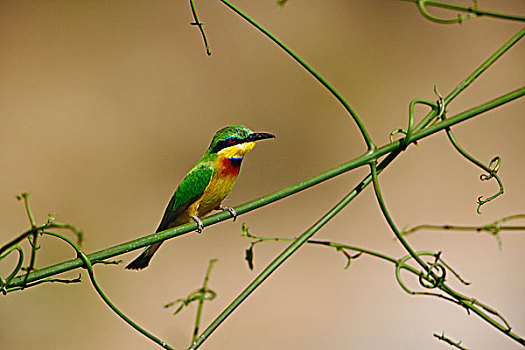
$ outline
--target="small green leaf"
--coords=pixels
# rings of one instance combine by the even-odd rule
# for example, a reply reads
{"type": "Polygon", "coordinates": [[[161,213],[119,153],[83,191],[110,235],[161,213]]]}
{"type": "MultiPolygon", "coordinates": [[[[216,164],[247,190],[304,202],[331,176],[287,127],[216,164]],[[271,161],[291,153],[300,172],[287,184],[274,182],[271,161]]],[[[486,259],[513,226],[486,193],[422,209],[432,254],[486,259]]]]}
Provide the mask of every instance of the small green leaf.
{"type": "Polygon", "coordinates": [[[250,245],[250,247],[246,249],[245,254],[245,259],[247,262],[250,269],[251,270],[253,270],[253,245],[250,245]]]}

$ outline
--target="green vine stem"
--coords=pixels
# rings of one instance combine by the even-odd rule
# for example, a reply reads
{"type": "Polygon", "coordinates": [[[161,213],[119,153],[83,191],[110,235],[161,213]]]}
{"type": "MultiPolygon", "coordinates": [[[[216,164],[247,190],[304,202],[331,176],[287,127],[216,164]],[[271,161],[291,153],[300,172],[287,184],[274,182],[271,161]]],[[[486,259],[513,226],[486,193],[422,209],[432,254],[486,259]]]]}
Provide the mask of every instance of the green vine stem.
{"type": "Polygon", "coordinates": [[[31,271],[33,271],[36,260],[36,254],[38,247],[38,237],[40,232],[37,230],[35,230],[36,224],[35,218],[30,209],[28,198],[30,193],[23,193],[19,196],[16,196],[18,200],[24,199],[24,204],[33,233],[29,237],[28,235],[28,240],[31,246],[31,253],[29,266],[26,269],[26,273],[24,279],[24,285],[28,284],[27,283],[27,279],[31,271]]]}
{"type": "Polygon", "coordinates": [[[210,51],[208,42],[206,37],[205,32],[203,27],[204,23],[200,22],[198,18],[197,12],[195,7],[194,0],[190,0],[190,5],[193,17],[194,17],[194,22],[193,22],[189,24],[194,25],[198,27],[202,37],[205,46],[206,52],[208,56],[211,56],[211,51],[210,51]]]}
{"type": "MultiPolygon", "coordinates": [[[[432,15],[427,11],[425,6],[428,0],[419,0],[417,3],[420,11],[423,16],[428,19],[435,22],[442,24],[453,24],[457,23],[461,24],[464,19],[473,18],[477,16],[476,14],[458,15],[457,18],[445,19],[432,15]]],[[[474,6],[469,8],[473,11],[477,10],[477,5],[478,5],[476,0],[474,0],[474,6]]]]}
{"type": "MultiPolygon", "coordinates": [[[[250,244],[249,248],[246,249],[245,254],[245,260],[247,261],[249,269],[253,271],[253,251],[255,246],[260,243],[267,242],[292,242],[296,240],[296,238],[268,238],[255,236],[250,233],[248,228],[243,222],[241,229],[243,233],[242,236],[253,240],[250,244]]],[[[316,245],[314,244],[321,245],[332,247],[338,252],[339,252],[345,257],[347,261],[344,269],[348,269],[350,266],[352,261],[360,256],[364,253],[360,250],[356,255],[352,255],[347,252],[347,250],[352,250],[349,246],[337,243],[334,243],[325,241],[307,240],[306,243],[316,245]]]]}
{"type": "Polygon", "coordinates": [[[403,230],[402,235],[404,236],[409,235],[421,230],[434,230],[457,231],[463,231],[486,232],[492,235],[496,238],[499,250],[502,246],[500,234],[501,231],[525,231],[525,225],[517,225],[513,226],[507,225],[501,225],[508,221],[521,219],[525,219],[525,214],[517,214],[505,217],[504,217],[486,225],[478,226],[452,225],[448,224],[444,225],[436,225],[424,224],[413,227],[409,229],[403,230]]]}
{"type": "MultiPolygon", "coordinates": [[[[446,106],[471,84],[506,52],[525,36],[525,27],[524,27],[507,41],[477,68],[452,91],[442,100],[442,108],[446,110],[446,106]]],[[[414,128],[414,132],[418,132],[425,128],[428,130],[432,130],[438,123],[430,125],[433,120],[437,119],[438,111],[432,111],[414,128]]],[[[495,99],[494,102],[498,99],[495,99]]],[[[517,91],[522,89],[518,89],[517,91]]]]}
{"type": "MultiPolygon", "coordinates": [[[[356,258],[363,254],[375,257],[395,264],[395,274],[397,282],[404,291],[411,295],[422,295],[435,297],[452,302],[466,308],[467,311],[472,310],[481,317],[486,320],[490,320],[494,325],[505,329],[509,336],[521,344],[525,344],[525,340],[511,331],[511,327],[508,323],[497,311],[476,299],[465,296],[453,290],[444,284],[447,271],[449,272],[463,284],[467,286],[471,283],[466,281],[448,264],[441,257],[441,252],[436,253],[423,251],[413,252],[417,257],[430,257],[434,258],[434,262],[430,263],[427,262],[428,270],[414,268],[406,263],[413,257],[410,254],[400,259],[396,259],[387,255],[381,253],[358,247],[340,243],[326,241],[308,240],[306,243],[313,245],[321,245],[335,248],[337,252],[342,252],[348,260],[345,268],[347,268],[352,259],[356,258]],[[401,278],[401,270],[406,270],[419,278],[419,282],[421,286],[427,289],[432,289],[437,288],[449,295],[432,292],[424,292],[414,291],[408,288],[401,278]],[[353,256],[345,251],[351,250],[359,253],[353,256]],[[428,273],[434,269],[439,276],[428,273]],[[501,324],[489,315],[497,317],[502,323],[501,324]]],[[[296,239],[272,238],[264,238],[252,235],[244,225],[242,236],[252,239],[250,246],[246,251],[251,251],[251,256],[246,258],[249,268],[253,263],[253,248],[256,244],[269,241],[278,242],[292,242],[296,239]]]]}
{"type": "Polygon", "coordinates": [[[477,1],[474,1],[474,6],[470,7],[439,1],[427,0],[399,0],[402,1],[414,3],[419,6],[418,7],[423,16],[430,20],[440,23],[461,23],[462,19],[468,18],[468,16],[462,16],[458,15],[458,17],[454,19],[442,19],[429,14],[425,7],[426,6],[430,6],[453,10],[467,13],[471,16],[483,16],[507,20],[518,21],[525,22],[525,17],[521,16],[504,14],[488,11],[481,10],[477,8],[477,1]]]}
{"type": "MultiPolygon", "coordinates": [[[[202,310],[205,298],[205,294],[199,299],[199,301],[196,316],[194,330],[193,334],[192,343],[193,343],[197,340],[199,330],[202,310]]],[[[217,260],[218,259],[211,259],[209,262],[208,268],[205,276],[201,291],[204,293],[206,293],[210,274],[214,264],[217,260]]]]}
{"type": "Polygon", "coordinates": [[[480,176],[481,181],[485,181],[494,178],[497,182],[499,188],[498,192],[492,195],[485,199],[484,200],[482,196],[478,197],[477,202],[478,205],[476,210],[478,214],[481,214],[480,210],[481,206],[503,194],[504,190],[502,182],[500,178],[497,174],[501,163],[501,160],[499,156],[494,157],[490,162],[488,166],[482,163],[466,152],[459,144],[456,140],[450,129],[447,129],[446,132],[448,137],[450,141],[458,152],[469,161],[483,170],[487,173],[480,176]]]}
{"type": "Polygon", "coordinates": [[[468,349],[461,345],[461,341],[457,342],[456,342],[445,336],[444,332],[440,335],[434,332],[433,336],[440,340],[445,342],[451,345],[452,346],[457,348],[461,350],[468,350],[468,349]]]}
{"type": "MultiPolygon", "coordinates": [[[[379,186],[378,177],[378,171],[376,163],[372,162],[370,165],[372,178],[374,190],[381,210],[388,224],[402,245],[405,249],[415,260],[422,268],[430,272],[429,268],[423,260],[419,257],[408,243],[403,237],[400,232],[397,228],[391,216],[390,215],[385,203],[379,186]]],[[[435,276],[432,277],[436,278],[435,276]]]]}
{"type": "Polygon", "coordinates": [[[30,207],[29,201],[28,199],[30,194],[29,192],[25,192],[15,198],[19,200],[23,200],[24,202],[24,206],[32,229],[36,228],[36,221],[30,207]]]}
{"type": "MultiPolygon", "coordinates": [[[[434,265],[429,266],[421,259],[421,255],[415,252],[403,237],[401,233],[398,229],[389,213],[383,198],[379,187],[377,166],[373,163],[370,164],[375,193],[383,215],[394,234],[409,254],[406,258],[413,258],[426,272],[426,278],[431,280],[431,285],[425,287],[430,288],[434,288],[438,287],[457,301],[458,304],[472,310],[486,321],[499,330],[521,344],[525,345],[525,340],[517,335],[511,332],[508,324],[499,314],[491,312],[491,308],[487,308],[482,304],[478,303],[475,299],[469,298],[454,291],[445,284],[445,274],[446,268],[439,265],[437,258],[434,265]],[[501,320],[503,324],[492,318],[476,306],[479,306],[485,310],[492,313],[501,320]],[[437,272],[433,267],[438,267],[437,272]]],[[[436,295],[436,294],[427,292],[422,294],[436,295]]],[[[452,301],[449,297],[444,297],[448,300],[452,301]]]]}
{"type": "MultiPolygon", "coordinates": [[[[15,250],[18,252],[18,262],[9,276],[5,279],[0,278],[0,290],[4,295],[13,289],[7,287],[21,270],[25,270],[23,277],[23,282],[14,289],[19,290],[23,289],[27,286],[32,286],[37,284],[28,284],[28,280],[31,272],[35,270],[36,255],[38,248],[38,238],[44,230],[50,228],[67,229],[76,235],[78,244],[82,243],[82,232],[71,225],[62,223],[55,222],[54,216],[49,216],[48,221],[44,224],[39,226],[37,225],[29,203],[29,193],[23,193],[16,198],[19,200],[24,200],[24,206],[31,228],[27,231],[23,233],[13,240],[0,248],[0,261],[2,260],[15,250]],[[24,252],[18,244],[27,238],[31,248],[30,262],[26,268],[22,267],[24,260],[24,252]]],[[[63,280],[57,279],[51,279],[46,282],[63,282],[63,280]]],[[[65,280],[67,283],[76,282],[76,280],[65,280]]]]}
{"type": "Polygon", "coordinates": [[[168,303],[164,305],[164,308],[169,308],[175,305],[179,304],[173,314],[176,315],[185,307],[196,301],[198,302],[195,323],[193,332],[192,343],[194,342],[198,336],[199,329],[200,325],[203,306],[205,300],[211,301],[215,299],[217,294],[214,290],[208,288],[208,283],[212,268],[217,261],[217,259],[210,259],[206,273],[204,279],[202,287],[190,293],[187,297],[183,298],[179,298],[174,301],[168,303]]]}
{"type": "MultiPolygon", "coordinates": [[[[473,310],[472,306],[479,306],[484,312],[478,309],[474,311],[484,318],[492,319],[487,313],[495,316],[503,322],[503,325],[509,333],[511,328],[507,321],[494,309],[473,298],[464,296],[454,291],[449,287],[444,284],[447,270],[464,285],[469,285],[470,283],[466,281],[448,264],[441,257],[441,253],[437,253],[421,251],[414,253],[419,257],[434,257],[434,263],[426,263],[430,270],[436,269],[440,276],[437,278],[430,275],[427,271],[414,268],[406,263],[413,257],[409,254],[400,259],[396,259],[387,255],[358,247],[340,243],[326,241],[308,240],[307,243],[314,245],[322,245],[335,248],[338,251],[352,250],[363,254],[372,256],[395,264],[395,272],[396,280],[404,291],[411,295],[421,295],[432,296],[452,302],[466,308],[467,310],[473,310]],[[437,288],[442,290],[451,297],[439,293],[429,292],[419,292],[409,289],[403,281],[401,277],[401,270],[405,270],[417,276],[422,287],[429,289],[437,288]]],[[[280,238],[264,238],[255,236],[249,233],[248,229],[244,226],[243,231],[243,236],[253,240],[247,250],[252,250],[250,259],[253,259],[253,248],[256,244],[269,241],[278,242],[285,242],[294,241],[294,239],[280,238]]],[[[525,340],[512,332],[511,336],[521,344],[524,344],[525,340]]],[[[348,260],[347,267],[351,260],[356,258],[360,255],[351,255],[346,252],[345,256],[348,260]]],[[[249,267],[254,262],[247,259],[249,267]]],[[[497,321],[492,320],[497,324],[497,321]]]]}
{"type": "MultiPolygon", "coordinates": [[[[481,196],[477,199],[478,208],[477,206],[477,213],[481,214],[480,210],[481,206],[503,194],[504,188],[501,180],[497,173],[501,164],[501,158],[498,156],[494,157],[487,166],[476,159],[463,149],[456,140],[450,128],[446,128],[446,133],[450,142],[459,153],[469,161],[483,170],[488,173],[480,175],[480,180],[483,181],[489,180],[493,178],[497,181],[499,188],[498,192],[485,199],[481,196]]],[[[445,110],[445,104],[443,98],[435,86],[434,90],[439,99],[437,104],[442,111],[435,117],[444,120],[446,119],[445,110]]],[[[411,104],[412,113],[410,115],[413,120],[413,100],[411,104]]],[[[429,101],[423,101],[427,103],[429,101]]]]}
{"type": "MultiPolygon", "coordinates": [[[[73,226],[68,224],[55,223],[54,216],[50,216],[45,224],[40,226],[37,225],[28,200],[29,194],[24,192],[19,198],[23,198],[27,214],[32,228],[18,237],[13,241],[11,246],[6,245],[0,248],[0,261],[14,250],[19,250],[19,261],[13,273],[11,273],[5,281],[0,278],[1,287],[4,294],[9,291],[18,290],[45,282],[52,282],[71,283],[80,282],[80,277],[71,280],[55,279],[42,279],[31,284],[26,284],[28,273],[23,276],[24,282],[21,286],[12,287],[7,290],[6,285],[18,270],[19,271],[23,263],[23,253],[17,243],[27,237],[33,247],[32,252],[31,261],[28,270],[33,268],[36,253],[35,246],[36,236],[41,235],[45,235],[55,237],[65,242],[72,247],[83,264],[83,267],[87,270],[91,283],[99,295],[110,308],[127,323],[139,332],[164,348],[170,350],[174,349],[135,323],[116,307],[105,294],[97,283],[95,279],[92,263],[86,254],[81,250],[80,246],[65,236],[55,232],[49,231],[50,228],[65,228],[72,232],[77,236],[78,242],[81,242],[82,233],[73,226]],[[3,250],[6,253],[2,254],[3,250]]],[[[100,261],[101,263],[112,264],[117,262],[100,261]]]]}
{"type": "Polygon", "coordinates": [[[7,249],[4,253],[0,255],[0,262],[14,251],[18,251],[18,260],[17,264],[9,275],[4,279],[0,278],[0,287],[1,291],[4,295],[7,294],[7,290],[6,286],[10,283],[13,278],[18,274],[22,267],[24,258],[24,254],[22,248],[17,245],[13,245],[7,249]]]}

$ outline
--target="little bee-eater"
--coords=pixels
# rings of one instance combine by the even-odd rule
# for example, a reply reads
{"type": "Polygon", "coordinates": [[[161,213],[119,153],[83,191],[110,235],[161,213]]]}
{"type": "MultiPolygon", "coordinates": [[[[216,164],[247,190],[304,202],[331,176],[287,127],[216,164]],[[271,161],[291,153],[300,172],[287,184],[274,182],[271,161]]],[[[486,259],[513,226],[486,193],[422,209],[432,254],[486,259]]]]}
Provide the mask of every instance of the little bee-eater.
{"type": "MultiPolygon", "coordinates": [[[[201,232],[204,227],[200,218],[215,210],[226,210],[230,212],[235,220],[237,215],[233,208],[221,206],[221,202],[230,192],[238,176],[243,157],[254,148],[256,141],[276,137],[268,133],[256,133],[243,126],[230,126],[217,131],[208,149],[200,160],[183,179],[169,202],[156,233],[194,220],[198,225],[197,233],[201,232]]],[[[152,257],[163,242],[162,241],[148,246],[137,258],[127,265],[125,269],[142,269],[147,267],[152,257]]]]}

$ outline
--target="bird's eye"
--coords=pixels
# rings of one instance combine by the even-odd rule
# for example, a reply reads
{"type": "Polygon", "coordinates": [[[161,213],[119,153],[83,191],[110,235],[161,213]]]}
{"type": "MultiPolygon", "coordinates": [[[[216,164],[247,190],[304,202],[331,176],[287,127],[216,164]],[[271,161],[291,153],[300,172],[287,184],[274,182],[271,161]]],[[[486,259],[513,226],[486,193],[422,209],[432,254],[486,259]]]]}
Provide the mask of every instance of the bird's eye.
{"type": "Polygon", "coordinates": [[[232,138],[229,138],[228,141],[229,144],[234,144],[235,142],[236,141],[232,138]]]}

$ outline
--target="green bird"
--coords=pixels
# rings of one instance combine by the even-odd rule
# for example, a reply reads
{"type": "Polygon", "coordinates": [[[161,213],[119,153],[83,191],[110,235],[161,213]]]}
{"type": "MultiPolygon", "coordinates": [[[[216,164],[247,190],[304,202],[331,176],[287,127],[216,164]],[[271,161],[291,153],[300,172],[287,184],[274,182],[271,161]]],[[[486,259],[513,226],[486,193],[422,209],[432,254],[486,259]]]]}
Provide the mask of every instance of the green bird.
{"type": "MultiPolygon", "coordinates": [[[[202,233],[203,224],[200,218],[205,216],[213,210],[222,210],[229,211],[235,220],[237,215],[233,208],[221,206],[221,203],[230,192],[234,185],[238,175],[243,157],[254,148],[256,141],[275,137],[275,135],[267,133],[256,133],[244,126],[228,126],[218,131],[213,138],[209,147],[201,159],[184,178],[176,190],[168,205],[158,228],[155,232],[160,232],[179,225],[194,221],[198,224],[197,232],[202,233]]],[[[127,265],[126,269],[138,270],[147,267],[154,254],[163,242],[162,241],[148,246],[137,258],[127,265]]]]}

